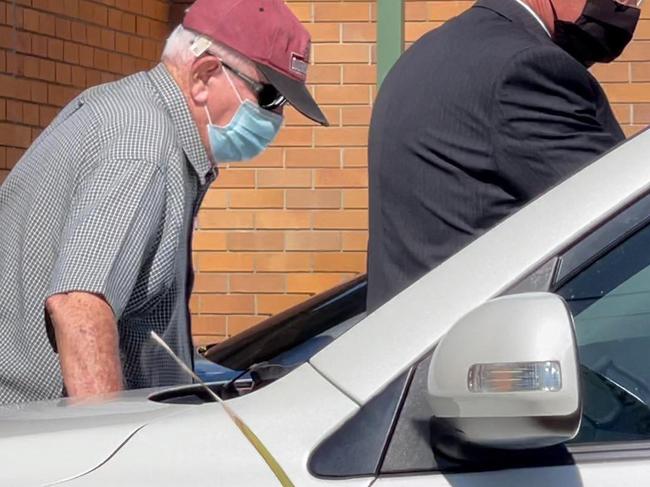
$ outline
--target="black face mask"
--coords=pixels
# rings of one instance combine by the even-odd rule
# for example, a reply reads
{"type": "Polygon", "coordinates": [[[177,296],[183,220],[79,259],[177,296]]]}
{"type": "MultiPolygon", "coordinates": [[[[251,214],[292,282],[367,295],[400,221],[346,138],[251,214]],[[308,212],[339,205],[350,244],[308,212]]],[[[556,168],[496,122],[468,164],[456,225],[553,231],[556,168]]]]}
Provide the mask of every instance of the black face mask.
{"type": "Polygon", "coordinates": [[[555,19],[553,41],[585,66],[589,67],[595,63],[609,63],[619,56],[631,40],[640,16],[640,9],[623,5],[613,0],[588,0],[580,18],[574,23],[555,19]]]}

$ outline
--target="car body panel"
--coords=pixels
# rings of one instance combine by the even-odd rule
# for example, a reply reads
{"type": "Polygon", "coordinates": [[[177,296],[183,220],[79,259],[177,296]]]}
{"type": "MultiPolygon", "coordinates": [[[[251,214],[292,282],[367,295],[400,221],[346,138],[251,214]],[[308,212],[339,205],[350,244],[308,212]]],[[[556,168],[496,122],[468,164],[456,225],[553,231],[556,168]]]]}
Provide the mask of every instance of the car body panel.
{"type": "Polygon", "coordinates": [[[310,360],[313,366],[359,404],[364,404],[416,360],[424,355],[457,320],[474,308],[498,294],[615,212],[642,196],[650,187],[650,165],[643,155],[650,154],[650,132],[646,131],[625,143],[516,213],[456,254],[367,317],[339,339],[310,360]],[[585,194],[598,195],[585,200],[585,194]]]}
{"type": "Polygon", "coordinates": [[[158,486],[205,485],[208,479],[214,479],[213,485],[273,485],[275,479],[273,474],[220,406],[214,403],[188,407],[181,415],[169,417],[143,427],[105,464],[89,473],[64,485],[123,486],[134,486],[151,485],[153,478],[158,486]],[[242,484],[231,484],[233,476],[242,484]]]}
{"type": "Polygon", "coordinates": [[[46,401],[0,408],[0,448],[2,463],[0,470],[0,485],[9,485],[13,487],[39,485],[61,481],[82,475],[105,462],[141,427],[161,417],[173,414],[182,409],[174,406],[143,401],[142,397],[148,396],[146,392],[140,391],[136,394],[127,393],[112,399],[75,405],[66,400],[46,401]],[[39,468],[33,468],[36,462],[39,468]]]}
{"type": "MultiPolygon", "coordinates": [[[[185,407],[185,412],[152,423],[140,429],[114,456],[97,469],[64,485],[90,485],[102,487],[147,485],[152,478],[158,486],[205,485],[240,487],[280,485],[267,465],[229,418],[221,406],[215,403],[185,407]]],[[[323,486],[332,482],[312,477],[306,469],[308,455],[324,437],[358,409],[355,405],[306,363],[288,375],[255,393],[227,402],[258,436],[280,464],[296,486],[323,486]]],[[[343,485],[354,487],[367,487],[373,478],[352,479],[343,485]]]]}

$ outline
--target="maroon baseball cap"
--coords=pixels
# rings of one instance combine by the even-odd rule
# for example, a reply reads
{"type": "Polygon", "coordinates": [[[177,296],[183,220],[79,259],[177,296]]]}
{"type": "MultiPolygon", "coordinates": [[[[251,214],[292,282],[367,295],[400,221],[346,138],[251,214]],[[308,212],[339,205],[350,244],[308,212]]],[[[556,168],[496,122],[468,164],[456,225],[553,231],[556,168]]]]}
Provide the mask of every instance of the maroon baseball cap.
{"type": "Polygon", "coordinates": [[[309,33],[282,0],[196,0],[186,13],[182,25],[187,28],[231,48],[253,61],[268,80],[288,101],[294,107],[307,117],[323,125],[330,125],[305,85],[309,60],[311,42],[309,33]]]}

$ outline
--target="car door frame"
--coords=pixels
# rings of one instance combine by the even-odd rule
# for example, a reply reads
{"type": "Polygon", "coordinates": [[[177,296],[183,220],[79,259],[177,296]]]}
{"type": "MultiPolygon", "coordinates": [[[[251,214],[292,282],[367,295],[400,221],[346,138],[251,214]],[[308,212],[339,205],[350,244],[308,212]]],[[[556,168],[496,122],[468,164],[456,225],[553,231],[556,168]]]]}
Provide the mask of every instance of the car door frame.
{"type": "MultiPolygon", "coordinates": [[[[572,242],[559,252],[505,291],[503,295],[539,291],[553,292],[607,253],[650,224],[650,194],[645,194],[620,210],[602,224],[587,234],[572,242]]],[[[599,442],[564,445],[572,463],[532,462],[527,467],[519,462],[509,467],[507,460],[495,470],[514,468],[532,469],[551,466],[562,467],[573,464],[578,467],[609,462],[623,461],[630,462],[650,460],[650,437],[644,440],[599,442]]],[[[380,467],[379,479],[405,477],[422,476],[468,474],[492,471],[495,469],[480,467],[476,468],[470,467],[452,472],[442,469],[420,470],[401,474],[391,473],[382,473],[385,459],[380,467]]],[[[390,446],[391,436],[387,443],[386,448],[390,446]]],[[[396,415],[398,422],[402,411],[396,415]]]]}

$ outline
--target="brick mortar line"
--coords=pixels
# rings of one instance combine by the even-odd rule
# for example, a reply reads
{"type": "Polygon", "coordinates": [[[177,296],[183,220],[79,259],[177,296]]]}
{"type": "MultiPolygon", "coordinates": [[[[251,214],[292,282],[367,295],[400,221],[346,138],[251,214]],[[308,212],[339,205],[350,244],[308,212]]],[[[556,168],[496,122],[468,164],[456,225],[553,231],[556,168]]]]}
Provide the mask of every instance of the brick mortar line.
{"type": "MultiPolygon", "coordinates": [[[[49,40],[55,40],[63,42],[69,42],[76,45],[87,47],[121,55],[128,56],[135,59],[140,59],[150,61],[154,61],[147,58],[141,57],[137,57],[131,54],[127,54],[116,50],[115,48],[111,49],[95,46],[83,41],[72,40],[61,37],[55,37],[34,31],[30,31],[22,29],[17,29],[17,32],[20,32],[28,34],[35,34],[41,37],[47,38],[49,40]]],[[[26,53],[22,51],[17,51],[14,49],[2,48],[0,49],[10,50],[21,55],[30,55],[41,58],[41,56],[35,55],[30,53],[26,53]]],[[[156,42],[156,40],[152,38],[144,38],[137,36],[132,37],[137,37],[142,40],[147,40],[156,42]]],[[[55,60],[52,58],[42,58],[48,60],[55,60]]]]}
{"type": "MultiPolygon", "coordinates": [[[[167,37],[167,36],[160,39],[154,37],[146,36],[134,32],[113,28],[107,25],[99,24],[87,21],[80,18],[56,14],[46,11],[34,9],[32,8],[31,10],[52,15],[53,17],[76,22],[84,25],[89,25],[93,27],[96,27],[113,32],[117,32],[134,36],[143,39],[155,41],[163,43],[167,37]]],[[[66,40],[65,38],[53,37],[51,35],[38,31],[26,30],[24,27],[16,29],[21,32],[34,33],[45,37],[66,40]]],[[[5,26],[14,27],[14,25],[9,23],[4,24],[0,24],[5,26]]],[[[81,42],[80,40],[75,42],[81,42]]]]}
{"type": "MultiPolygon", "coordinates": [[[[86,0],[86,1],[95,5],[99,5],[104,7],[108,10],[115,10],[126,13],[132,14],[137,16],[141,16],[160,22],[164,23],[168,23],[168,21],[158,19],[154,17],[150,17],[142,13],[135,13],[131,11],[112,5],[108,5],[100,1],[94,0],[86,0]]],[[[165,1],[153,0],[160,5],[167,5],[167,11],[169,17],[169,12],[171,9],[168,1],[166,0],[165,1]]]]}
{"type": "MultiPolygon", "coordinates": [[[[109,71],[101,69],[94,65],[92,66],[87,66],[80,64],[75,64],[60,60],[46,57],[37,56],[29,54],[17,54],[38,59],[39,60],[52,62],[56,64],[61,64],[72,67],[79,67],[84,69],[97,71],[105,73],[118,75],[123,77],[135,73],[128,73],[109,71]]],[[[55,83],[46,79],[38,78],[28,78],[24,73],[20,75],[16,73],[11,73],[7,71],[1,73],[11,75],[15,77],[22,77],[51,83],[55,83]]],[[[154,63],[158,63],[159,61],[142,58],[135,58],[131,55],[130,58],[154,63]]],[[[73,85],[63,85],[66,86],[75,86],[73,85]]]]}
{"type": "MultiPolygon", "coordinates": [[[[2,96],[0,99],[16,101],[29,104],[36,105],[40,107],[44,107],[51,108],[59,110],[60,110],[64,107],[54,105],[47,103],[43,103],[30,100],[23,100],[19,98],[15,98],[2,96]]],[[[70,86],[64,85],[56,85],[59,86],[68,87],[70,86]]],[[[30,80],[32,80],[29,78],[25,78],[30,80]]]]}
{"type": "MultiPolygon", "coordinates": [[[[18,38],[18,29],[16,25],[17,7],[16,0],[12,0],[11,7],[12,12],[11,13],[13,23],[10,27],[12,28],[12,47],[11,51],[15,55],[17,54],[18,38]]],[[[6,20],[9,21],[9,3],[7,3],[6,14],[6,20]]]]}
{"type": "MultiPolygon", "coordinates": [[[[24,10],[30,10],[50,15],[62,19],[75,21],[90,25],[109,28],[108,24],[102,24],[91,21],[85,20],[80,17],[74,17],[64,13],[60,13],[32,6],[17,5],[17,8],[21,8],[24,10]]],[[[138,14],[119,8],[108,6],[104,4],[99,4],[90,0],[86,0],[96,5],[103,5],[107,10],[114,10],[137,17],[142,17],[148,20],[152,20],[166,25],[169,30],[171,31],[168,21],[162,21],[153,17],[148,16],[144,14],[138,14]]],[[[11,0],[14,2],[17,0],[11,0]]],[[[58,1],[62,0],[55,0],[58,1]]]]}
{"type": "MultiPolygon", "coordinates": [[[[37,31],[27,30],[20,28],[17,32],[26,34],[31,36],[35,35],[48,40],[54,40],[64,42],[68,42],[76,45],[103,50],[120,54],[124,54],[114,48],[110,49],[99,46],[95,46],[88,43],[88,41],[83,41],[60,37],[53,36],[37,31]]],[[[165,41],[159,41],[153,38],[142,37],[133,35],[132,37],[135,37],[142,41],[144,40],[153,42],[161,46],[165,41]]],[[[18,53],[25,54],[24,51],[18,51],[15,49],[11,49],[18,53]]],[[[9,49],[4,47],[1,49],[9,49]]],[[[110,32],[116,32],[115,30],[110,32]]],[[[16,40],[15,44],[17,44],[16,40]]]]}

